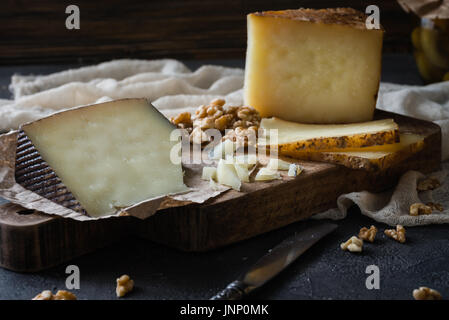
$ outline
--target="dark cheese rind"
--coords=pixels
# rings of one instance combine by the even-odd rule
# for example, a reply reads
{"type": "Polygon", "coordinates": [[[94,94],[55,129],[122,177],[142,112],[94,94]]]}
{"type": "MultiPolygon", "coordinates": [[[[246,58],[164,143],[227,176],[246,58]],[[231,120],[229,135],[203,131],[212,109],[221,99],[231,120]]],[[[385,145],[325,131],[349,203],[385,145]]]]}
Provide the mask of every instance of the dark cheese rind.
{"type": "MultiPolygon", "coordinates": [[[[293,9],[277,11],[266,11],[253,13],[254,15],[259,16],[271,17],[288,19],[307,22],[342,25],[360,29],[366,29],[366,20],[368,16],[357,10],[350,8],[339,8],[317,9],[309,9],[302,8],[298,9],[293,9]]],[[[379,29],[383,30],[382,25],[379,29]]]]}
{"type": "Polygon", "coordinates": [[[53,202],[87,216],[86,212],[79,202],[62,182],[50,166],[44,161],[39,153],[23,130],[20,130],[18,135],[15,170],[15,176],[16,182],[25,188],[53,202]]]}

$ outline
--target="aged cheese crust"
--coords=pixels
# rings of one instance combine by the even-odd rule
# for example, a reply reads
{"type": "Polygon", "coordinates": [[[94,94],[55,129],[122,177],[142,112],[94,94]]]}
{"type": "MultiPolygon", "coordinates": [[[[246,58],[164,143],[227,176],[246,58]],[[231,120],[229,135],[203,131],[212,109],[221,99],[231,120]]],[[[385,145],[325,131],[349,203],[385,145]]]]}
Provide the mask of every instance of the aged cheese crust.
{"type": "Polygon", "coordinates": [[[283,149],[280,154],[303,160],[325,162],[338,164],[349,168],[366,170],[371,171],[378,171],[386,169],[402,161],[423,149],[424,145],[424,137],[412,134],[401,134],[401,142],[392,145],[368,147],[364,148],[342,149],[344,151],[318,152],[301,152],[290,149],[283,149]]]}
{"type": "MultiPolygon", "coordinates": [[[[320,151],[329,151],[334,149],[357,148],[379,145],[391,144],[399,142],[399,129],[396,123],[391,119],[378,120],[364,123],[332,125],[324,125],[302,124],[290,122],[275,118],[263,119],[261,123],[261,128],[267,132],[268,142],[270,144],[268,130],[277,129],[278,137],[278,147],[279,153],[289,155],[303,152],[320,151]]],[[[267,142],[261,138],[259,145],[263,145],[267,142]]]]}
{"type": "Polygon", "coordinates": [[[365,22],[367,18],[365,14],[352,8],[339,8],[317,9],[311,9],[301,8],[299,9],[293,9],[277,11],[266,11],[253,13],[253,15],[265,17],[271,17],[317,23],[330,24],[336,24],[365,30],[366,26],[365,22]]]}

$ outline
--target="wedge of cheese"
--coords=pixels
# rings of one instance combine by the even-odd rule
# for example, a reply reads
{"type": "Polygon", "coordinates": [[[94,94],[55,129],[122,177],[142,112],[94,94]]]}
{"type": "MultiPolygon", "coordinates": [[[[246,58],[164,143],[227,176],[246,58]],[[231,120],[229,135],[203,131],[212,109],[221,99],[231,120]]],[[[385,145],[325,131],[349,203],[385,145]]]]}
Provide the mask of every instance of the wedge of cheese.
{"type": "Polygon", "coordinates": [[[62,112],[25,125],[22,128],[41,155],[79,202],[91,217],[96,217],[114,213],[116,209],[129,206],[150,198],[186,190],[181,165],[172,163],[170,156],[171,149],[178,142],[170,140],[170,133],[176,128],[145,99],[125,99],[83,107],[62,112]]]}
{"type": "Polygon", "coordinates": [[[424,137],[417,134],[405,133],[400,135],[400,142],[386,145],[361,148],[332,149],[332,151],[318,152],[304,152],[291,150],[284,150],[281,154],[303,160],[319,161],[339,164],[350,168],[374,171],[383,170],[388,168],[402,161],[420,151],[424,146],[424,137]]]}
{"type": "Polygon", "coordinates": [[[351,8],[339,8],[318,10],[306,9],[260,12],[249,14],[247,18],[248,38],[245,73],[244,94],[244,103],[257,109],[262,117],[274,116],[287,120],[305,123],[352,123],[372,120],[380,81],[383,30],[368,30],[365,26],[366,15],[351,8]]]}
{"type": "Polygon", "coordinates": [[[389,144],[399,142],[399,132],[398,125],[391,119],[376,120],[362,123],[325,125],[309,124],[304,124],[282,120],[277,118],[263,118],[259,127],[264,131],[258,142],[259,146],[269,145],[274,147],[278,146],[278,150],[280,154],[294,154],[295,152],[314,151],[331,151],[336,148],[340,149],[345,148],[357,148],[378,145],[389,144]]]}

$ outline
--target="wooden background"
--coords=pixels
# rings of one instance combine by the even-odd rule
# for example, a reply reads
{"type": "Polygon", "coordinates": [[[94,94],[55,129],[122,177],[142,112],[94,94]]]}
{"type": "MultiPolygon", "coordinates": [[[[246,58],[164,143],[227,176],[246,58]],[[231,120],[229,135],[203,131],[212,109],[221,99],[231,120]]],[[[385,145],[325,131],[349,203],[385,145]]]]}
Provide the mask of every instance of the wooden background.
{"type": "Polygon", "coordinates": [[[42,0],[36,1],[26,0],[2,0],[0,14],[0,64],[49,63],[86,63],[102,61],[117,58],[156,58],[167,57],[183,59],[207,59],[244,58],[246,46],[246,14],[255,11],[304,7],[318,8],[348,6],[364,11],[369,4],[379,5],[381,22],[386,30],[384,52],[403,52],[411,49],[409,37],[415,19],[404,12],[394,0],[375,1],[371,0],[364,1],[308,0],[301,1],[281,0],[161,0],[157,1],[117,0],[84,0],[72,1],[42,0]],[[68,30],[65,26],[66,17],[65,8],[72,3],[80,7],[81,28],[77,30],[68,30]]]}

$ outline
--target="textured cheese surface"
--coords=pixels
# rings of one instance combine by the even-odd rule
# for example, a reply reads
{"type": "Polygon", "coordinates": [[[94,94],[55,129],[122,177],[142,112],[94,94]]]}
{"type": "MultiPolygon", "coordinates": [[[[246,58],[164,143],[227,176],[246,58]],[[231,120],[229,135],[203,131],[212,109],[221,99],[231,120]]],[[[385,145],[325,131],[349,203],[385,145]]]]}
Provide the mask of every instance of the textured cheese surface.
{"type": "Polygon", "coordinates": [[[175,127],[144,99],[125,99],[84,107],[60,113],[23,126],[24,130],[39,151],[41,155],[90,215],[94,217],[113,213],[117,208],[129,206],[153,197],[186,190],[183,180],[181,164],[173,164],[170,160],[170,151],[175,142],[170,141],[170,134],[175,127]]]}
{"type": "MultiPolygon", "coordinates": [[[[346,123],[367,121],[371,120],[374,112],[380,78],[383,30],[368,30],[352,25],[347,20],[345,24],[335,23],[328,17],[328,23],[314,19],[307,21],[296,19],[291,15],[261,14],[248,14],[248,43],[245,73],[245,87],[244,94],[245,104],[250,105],[257,109],[263,117],[275,116],[287,120],[306,123],[346,123]]],[[[303,19],[314,10],[303,11],[303,19]]]]}
{"type": "Polygon", "coordinates": [[[331,124],[325,125],[321,124],[304,124],[287,121],[276,118],[264,118],[261,122],[260,127],[265,130],[277,129],[278,139],[278,144],[285,144],[300,141],[323,138],[330,138],[374,133],[398,129],[397,124],[391,119],[385,119],[359,123],[343,124],[331,124]]]}
{"type": "Polygon", "coordinates": [[[393,153],[403,150],[411,145],[423,142],[424,138],[423,136],[416,134],[401,134],[399,143],[390,144],[379,146],[374,146],[362,148],[351,148],[338,150],[330,152],[326,151],[326,153],[331,154],[343,155],[363,158],[370,159],[377,159],[385,157],[393,153]]]}

